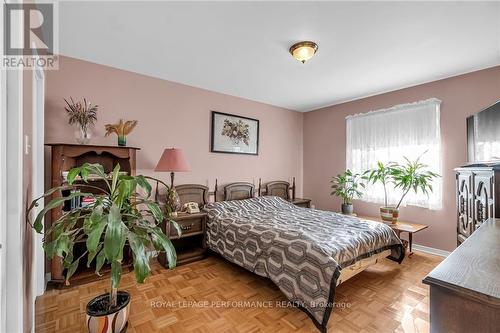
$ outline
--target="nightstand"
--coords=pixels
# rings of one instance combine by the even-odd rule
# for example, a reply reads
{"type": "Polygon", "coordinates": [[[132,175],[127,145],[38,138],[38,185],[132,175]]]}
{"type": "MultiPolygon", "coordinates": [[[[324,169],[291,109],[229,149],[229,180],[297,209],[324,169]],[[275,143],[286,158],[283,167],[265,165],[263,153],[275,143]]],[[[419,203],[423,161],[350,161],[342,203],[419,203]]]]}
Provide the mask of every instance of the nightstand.
{"type": "Polygon", "coordinates": [[[297,206],[305,208],[310,208],[311,199],[297,198],[293,199],[289,199],[289,203],[290,202],[297,206]]]}
{"type": "MultiPolygon", "coordinates": [[[[177,222],[182,231],[181,237],[179,237],[176,229],[172,224],[168,224],[169,226],[168,230],[166,230],[166,223],[162,223],[162,230],[172,242],[177,252],[177,266],[199,260],[205,257],[207,251],[206,242],[206,226],[207,214],[202,212],[190,214],[186,213],[178,213],[178,217],[172,217],[171,219],[177,222]]],[[[159,254],[158,260],[163,267],[168,267],[168,263],[164,252],[159,254]]]]}

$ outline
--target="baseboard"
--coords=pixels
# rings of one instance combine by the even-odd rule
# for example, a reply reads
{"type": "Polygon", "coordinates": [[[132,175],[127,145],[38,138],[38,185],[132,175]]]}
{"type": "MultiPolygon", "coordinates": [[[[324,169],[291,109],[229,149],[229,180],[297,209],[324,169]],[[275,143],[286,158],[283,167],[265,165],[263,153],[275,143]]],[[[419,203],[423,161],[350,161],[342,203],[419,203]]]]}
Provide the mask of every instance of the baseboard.
{"type": "Polygon", "coordinates": [[[412,247],[412,249],[422,252],[434,255],[443,257],[447,257],[451,252],[443,250],[425,246],[417,244],[413,244],[412,247]]]}

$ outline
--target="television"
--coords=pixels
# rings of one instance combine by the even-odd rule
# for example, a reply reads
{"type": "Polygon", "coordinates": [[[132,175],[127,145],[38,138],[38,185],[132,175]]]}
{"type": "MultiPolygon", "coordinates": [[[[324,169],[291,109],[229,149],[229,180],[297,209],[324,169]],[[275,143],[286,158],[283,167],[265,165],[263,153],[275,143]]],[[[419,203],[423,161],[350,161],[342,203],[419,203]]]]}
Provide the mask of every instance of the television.
{"type": "Polygon", "coordinates": [[[467,128],[467,160],[468,164],[475,164],[500,162],[500,100],[498,102],[467,118],[466,122],[467,128]]]}

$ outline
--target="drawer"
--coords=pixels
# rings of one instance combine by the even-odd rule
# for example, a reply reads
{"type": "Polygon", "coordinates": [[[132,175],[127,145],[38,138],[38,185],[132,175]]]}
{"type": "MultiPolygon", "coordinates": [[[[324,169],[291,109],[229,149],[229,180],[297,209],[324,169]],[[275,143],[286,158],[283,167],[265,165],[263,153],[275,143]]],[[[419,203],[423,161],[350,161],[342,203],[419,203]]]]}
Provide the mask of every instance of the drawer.
{"type": "MultiPolygon", "coordinates": [[[[203,227],[204,217],[196,218],[181,220],[177,222],[182,231],[181,238],[185,237],[190,235],[203,233],[203,227]]],[[[169,234],[170,238],[178,238],[177,229],[170,223],[170,232],[169,234]]]]}
{"type": "Polygon", "coordinates": [[[310,201],[305,201],[303,202],[299,202],[295,203],[296,206],[304,208],[310,208],[310,201]]]}

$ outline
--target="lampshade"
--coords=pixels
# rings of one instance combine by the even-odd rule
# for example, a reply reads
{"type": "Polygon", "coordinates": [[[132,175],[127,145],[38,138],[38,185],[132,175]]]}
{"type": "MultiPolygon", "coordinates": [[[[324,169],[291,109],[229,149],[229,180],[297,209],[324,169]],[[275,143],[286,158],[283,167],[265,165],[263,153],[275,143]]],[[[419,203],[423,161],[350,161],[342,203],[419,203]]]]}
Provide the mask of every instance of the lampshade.
{"type": "Polygon", "coordinates": [[[164,151],[154,171],[178,172],[190,171],[190,167],[188,163],[182,150],[174,148],[168,148],[164,150],[164,151]]]}
{"type": "Polygon", "coordinates": [[[295,59],[303,63],[304,63],[308,60],[314,56],[318,48],[317,44],[311,41],[303,41],[295,44],[290,47],[289,51],[295,59]]]}

